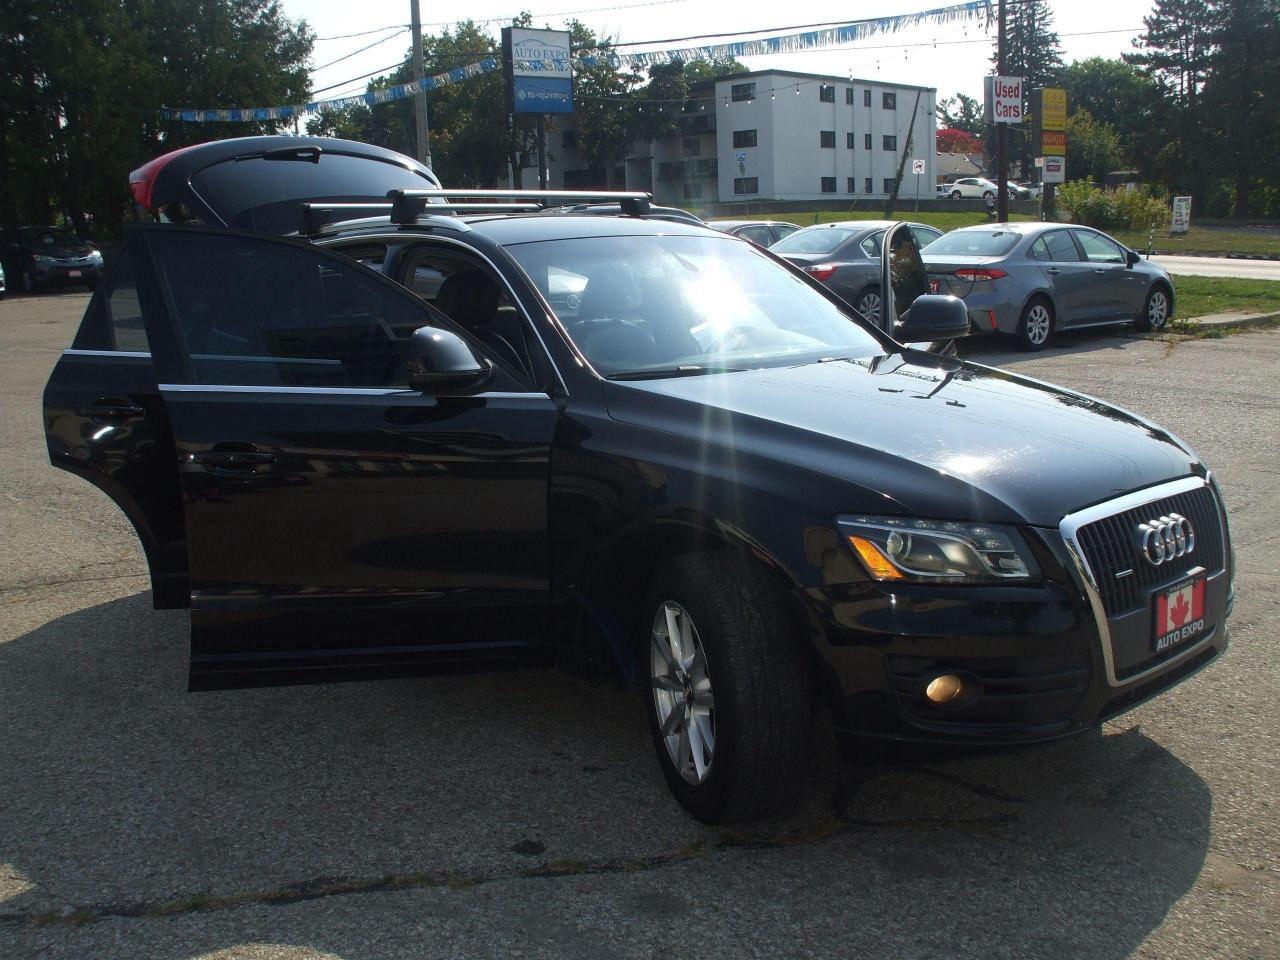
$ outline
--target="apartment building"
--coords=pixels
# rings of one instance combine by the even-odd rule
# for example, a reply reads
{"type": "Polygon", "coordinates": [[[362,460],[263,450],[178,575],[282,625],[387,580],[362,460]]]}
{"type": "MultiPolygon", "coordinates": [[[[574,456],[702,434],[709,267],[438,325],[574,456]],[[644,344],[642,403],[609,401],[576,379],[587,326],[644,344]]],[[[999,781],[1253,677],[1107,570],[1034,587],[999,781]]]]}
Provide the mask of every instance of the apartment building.
{"type": "MultiPolygon", "coordinates": [[[[918,158],[926,164],[919,180],[922,197],[932,196],[935,179],[936,92],[933,88],[778,70],[764,70],[732,75],[695,85],[677,119],[677,133],[649,143],[636,143],[615,173],[615,187],[651,191],[659,203],[733,202],[757,198],[777,200],[840,200],[884,198],[890,191],[910,135],[910,144],[901,194],[911,198],[916,181],[911,161],[918,158]]],[[[602,185],[601,172],[589,170],[576,149],[571,117],[563,117],[549,143],[551,187],[568,189],[602,185]]]]}

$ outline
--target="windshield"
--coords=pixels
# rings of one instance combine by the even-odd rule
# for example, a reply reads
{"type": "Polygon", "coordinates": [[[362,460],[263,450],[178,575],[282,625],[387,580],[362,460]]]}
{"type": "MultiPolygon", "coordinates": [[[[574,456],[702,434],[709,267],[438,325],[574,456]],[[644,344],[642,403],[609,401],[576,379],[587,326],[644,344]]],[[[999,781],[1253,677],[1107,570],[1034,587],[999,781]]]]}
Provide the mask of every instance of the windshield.
{"type": "Polygon", "coordinates": [[[19,233],[19,238],[22,245],[29,248],[56,247],[82,244],[83,242],[71,229],[64,227],[52,227],[50,228],[20,228],[19,233]]]}
{"type": "Polygon", "coordinates": [[[1006,230],[959,230],[945,234],[928,244],[927,252],[930,256],[945,255],[987,256],[992,257],[1001,256],[1009,252],[1021,238],[1021,234],[1006,230]]]}
{"type": "Polygon", "coordinates": [[[779,254],[826,254],[834,250],[853,235],[853,231],[837,228],[817,228],[815,229],[802,229],[779,241],[770,248],[772,252],[779,254]]]}
{"type": "Polygon", "coordinates": [[[607,377],[647,371],[675,375],[712,369],[757,367],[779,362],[806,362],[830,356],[865,357],[884,352],[875,338],[818,291],[750,245],[729,238],[643,235],[558,240],[509,245],[508,249],[553,306],[571,337],[596,369],[607,377]]]}

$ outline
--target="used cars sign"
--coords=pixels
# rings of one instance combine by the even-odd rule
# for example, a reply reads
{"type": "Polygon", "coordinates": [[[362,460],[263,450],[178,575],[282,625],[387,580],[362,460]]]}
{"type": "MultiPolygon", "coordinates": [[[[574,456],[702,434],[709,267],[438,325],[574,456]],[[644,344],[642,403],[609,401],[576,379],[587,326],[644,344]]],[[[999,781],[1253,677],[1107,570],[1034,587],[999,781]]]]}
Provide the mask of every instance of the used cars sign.
{"type": "Polygon", "coordinates": [[[1020,124],[1023,120],[1023,77],[988,76],[986,80],[986,105],[988,122],[1015,124],[1020,124]]]}

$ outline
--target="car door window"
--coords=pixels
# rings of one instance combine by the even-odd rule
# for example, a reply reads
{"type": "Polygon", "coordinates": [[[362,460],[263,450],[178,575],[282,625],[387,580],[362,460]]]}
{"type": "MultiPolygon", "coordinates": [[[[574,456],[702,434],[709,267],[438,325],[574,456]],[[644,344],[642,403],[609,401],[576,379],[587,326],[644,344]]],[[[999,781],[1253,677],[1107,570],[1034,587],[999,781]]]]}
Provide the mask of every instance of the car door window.
{"type": "Polygon", "coordinates": [[[787,224],[781,224],[774,227],[777,236],[777,240],[781,240],[796,232],[800,228],[796,226],[787,224]]]}
{"type": "Polygon", "coordinates": [[[1081,258],[1078,249],[1067,231],[1061,230],[1048,233],[1043,238],[1050,262],[1079,262],[1081,258]]]}
{"type": "Polygon", "coordinates": [[[772,241],[770,233],[768,228],[764,226],[749,226],[743,228],[738,232],[738,236],[765,247],[769,246],[772,241]]]}
{"type": "Polygon", "coordinates": [[[879,259],[881,255],[881,248],[884,236],[884,231],[879,231],[868,236],[861,241],[860,246],[862,250],[868,258],[879,259]]]}
{"type": "Polygon", "coordinates": [[[922,250],[930,244],[940,236],[942,232],[922,227],[912,226],[909,229],[916,241],[918,247],[922,250]]]}
{"type": "Polygon", "coordinates": [[[76,349],[106,350],[136,353],[149,353],[150,347],[138,299],[130,257],[125,249],[112,259],[102,281],[98,284],[73,344],[76,349]]]}
{"type": "Polygon", "coordinates": [[[1088,231],[1073,231],[1085,254],[1086,259],[1092,263],[1110,263],[1121,264],[1125,262],[1124,256],[1118,244],[1103,235],[1088,231]]]}
{"type": "Polygon", "coordinates": [[[415,328],[436,322],[428,310],[339,256],[323,254],[313,248],[226,233],[176,231],[153,237],[152,251],[194,383],[269,386],[387,387],[407,384],[405,357],[408,340],[415,328]]]}
{"type": "Polygon", "coordinates": [[[1029,252],[1030,257],[1038,261],[1044,262],[1048,262],[1052,260],[1045,238],[1042,236],[1035,241],[1032,245],[1029,252]]]}

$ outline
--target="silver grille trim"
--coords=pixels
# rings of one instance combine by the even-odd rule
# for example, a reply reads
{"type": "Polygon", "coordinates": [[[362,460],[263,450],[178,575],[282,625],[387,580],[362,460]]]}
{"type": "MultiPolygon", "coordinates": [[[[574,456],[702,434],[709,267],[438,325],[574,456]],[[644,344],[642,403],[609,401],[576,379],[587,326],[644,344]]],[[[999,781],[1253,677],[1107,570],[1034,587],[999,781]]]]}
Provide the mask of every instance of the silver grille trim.
{"type": "MultiPolygon", "coordinates": [[[[1174,656],[1122,680],[1117,678],[1108,619],[1095,576],[1079,543],[1078,533],[1081,528],[1100,519],[1131,510],[1174,495],[1198,490],[1211,486],[1207,477],[1189,477],[1137,491],[1065,516],[1059,524],[1059,531],[1065,545],[1072,558],[1080,584],[1089,601],[1099,635],[1108,684],[1113,687],[1129,686],[1155,672],[1169,668],[1198,653],[1218,633],[1216,628],[1174,656]]],[[[1222,525],[1223,506],[1215,499],[1219,525],[1222,525]]],[[[1225,550],[1227,532],[1223,528],[1221,542],[1225,550]]]]}

